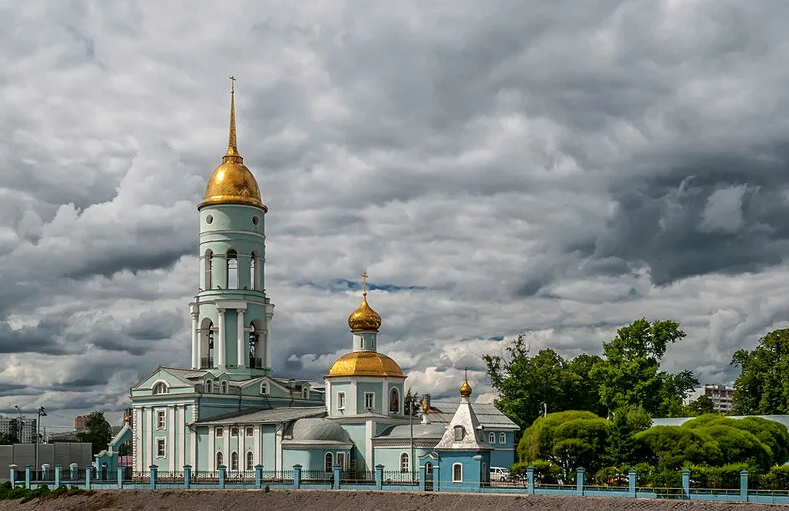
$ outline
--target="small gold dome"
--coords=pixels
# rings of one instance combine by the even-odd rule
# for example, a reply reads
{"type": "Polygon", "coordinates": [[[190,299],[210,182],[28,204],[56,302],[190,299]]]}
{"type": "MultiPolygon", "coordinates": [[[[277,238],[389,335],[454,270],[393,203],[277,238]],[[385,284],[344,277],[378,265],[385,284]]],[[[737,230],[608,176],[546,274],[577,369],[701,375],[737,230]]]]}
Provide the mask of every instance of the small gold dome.
{"type": "Polygon", "coordinates": [[[228,149],[220,164],[212,174],[207,184],[203,202],[199,205],[198,209],[206,205],[219,204],[245,204],[267,209],[261,200],[259,186],[251,171],[245,166],[237,148],[234,97],[234,86],[231,90],[231,103],[230,126],[228,149]]]}
{"type": "Polygon", "coordinates": [[[380,353],[369,351],[361,351],[357,352],[352,352],[342,356],[335,362],[326,377],[351,376],[386,376],[405,377],[399,365],[391,358],[380,353]]]}
{"type": "Polygon", "coordinates": [[[371,331],[378,331],[382,323],[381,316],[370,307],[366,299],[367,292],[364,290],[362,302],[358,309],[351,314],[347,320],[352,332],[371,331]]]}
{"type": "Polygon", "coordinates": [[[460,388],[459,391],[461,397],[468,398],[472,393],[472,389],[467,380],[464,380],[464,382],[460,388]]]}

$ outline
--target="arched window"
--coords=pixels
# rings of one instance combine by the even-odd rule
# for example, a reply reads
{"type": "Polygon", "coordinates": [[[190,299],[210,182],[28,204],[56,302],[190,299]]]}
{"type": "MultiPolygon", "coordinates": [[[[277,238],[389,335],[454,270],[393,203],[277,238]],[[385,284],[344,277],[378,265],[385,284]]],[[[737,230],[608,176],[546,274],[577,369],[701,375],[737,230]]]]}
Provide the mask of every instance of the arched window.
{"type": "Polygon", "coordinates": [[[207,318],[204,318],[201,323],[199,334],[200,336],[200,368],[210,368],[214,366],[214,335],[213,324],[211,320],[207,318]]]}
{"type": "Polygon", "coordinates": [[[324,467],[326,473],[330,473],[332,472],[333,462],[333,457],[332,453],[329,452],[325,454],[324,467]]]}
{"type": "Polygon", "coordinates": [[[166,394],[170,391],[166,383],[162,382],[157,382],[153,387],[153,394],[166,394]]]}
{"type": "Polygon", "coordinates": [[[246,471],[250,471],[254,470],[254,460],[253,453],[254,452],[250,451],[246,453],[246,471]]]}
{"type": "Polygon", "coordinates": [[[220,385],[221,387],[221,393],[223,394],[227,394],[228,388],[228,384],[226,381],[222,381],[220,385]]]}
{"type": "Polygon", "coordinates": [[[233,451],[231,454],[231,465],[230,469],[233,471],[237,471],[239,468],[239,457],[237,452],[233,451]]]}
{"type": "Polygon", "coordinates": [[[257,269],[258,267],[258,257],[257,252],[252,251],[251,255],[250,264],[250,289],[257,290],[259,286],[258,273],[257,269]]]}
{"type": "Polygon", "coordinates": [[[399,393],[397,388],[392,388],[390,392],[389,409],[390,413],[395,413],[399,412],[400,408],[399,403],[399,393]]]}
{"type": "Polygon", "coordinates": [[[213,385],[212,380],[209,379],[204,382],[204,389],[205,393],[212,393],[213,391],[213,385]]]}
{"type": "Polygon", "coordinates": [[[204,262],[204,289],[209,290],[212,288],[213,259],[213,252],[209,249],[205,251],[204,262]]]}
{"type": "Polygon", "coordinates": [[[463,467],[461,463],[454,463],[452,467],[452,482],[463,482],[463,467]]]}
{"type": "Polygon", "coordinates": [[[238,267],[238,258],[236,250],[229,250],[226,255],[227,273],[227,289],[238,289],[239,280],[238,267]]]}
{"type": "Polygon", "coordinates": [[[249,326],[249,368],[261,368],[262,364],[257,357],[258,335],[253,321],[249,326]]]}
{"type": "Polygon", "coordinates": [[[268,382],[262,382],[260,386],[260,393],[263,395],[268,395],[269,393],[269,387],[268,382]]]}
{"type": "Polygon", "coordinates": [[[462,425],[456,425],[454,428],[454,440],[457,441],[462,441],[464,437],[465,433],[464,428],[462,425]]]}
{"type": "Polygon", "coordinates": [[[216,466],[217,470],[220,466],[222,466],[224,462],[223,457],[223,453],[220,451],[216,453],[216,466]]]}
{"type": "Polygon", "coordinates": [[[487,464],[484,462],[482,462],[481,469],[481,481],[484,482],[489,482],[489,477],[490,475],[487,469],[487,464]]]}
{"type": "Polygon", "coordinates": [[[410,471],[409,454],[404,452],[400,456],[400,471],[404,473],[410,471]]]}

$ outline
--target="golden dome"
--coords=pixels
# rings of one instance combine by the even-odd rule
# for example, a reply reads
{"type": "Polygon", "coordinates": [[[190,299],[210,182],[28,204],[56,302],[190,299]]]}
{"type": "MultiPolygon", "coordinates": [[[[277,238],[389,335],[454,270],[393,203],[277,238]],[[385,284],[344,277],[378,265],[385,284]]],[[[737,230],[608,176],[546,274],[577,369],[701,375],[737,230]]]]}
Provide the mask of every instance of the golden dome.
{"type": "Polygon", "coordinates": [[[464,381],[463,385],[460,387],[459,392],[462,397],[469,397],[472,393],[472,389],[468,382],[464,381]]]}
{"type": "Polygon", "coordinates": [[[367,275],[366,271],[361,275],[364,279],[363,292],[363,298],[359,308],[352,313],[347,320],[352,332],[373,331],[378,331],[382,323],[381,316],[370,307],[366,300],[367,292],[367,288],[366,283],[367,275]]]}
{"type": "Polygon", "coordinates": [[[237,148],[234,97],[234,86],[231,90],[231,103],[230,126],[228,149],[220,164],[215,170],[208,181],[203,201],[198,208],[213,204],[245,204],[267,209],[261,200],[259,188],[255,178],[251,172],[243,163],[243,159],[240,155],[237,148]]]}
{"type": "Polygon", "coordinates": [[[383,354],[371,351],[361,351],[357,352],[352,352],[342,356],[335,362],[326,377],[351,376],[386,376],[405,377],[399,365],[391,358],[383,354]]]}

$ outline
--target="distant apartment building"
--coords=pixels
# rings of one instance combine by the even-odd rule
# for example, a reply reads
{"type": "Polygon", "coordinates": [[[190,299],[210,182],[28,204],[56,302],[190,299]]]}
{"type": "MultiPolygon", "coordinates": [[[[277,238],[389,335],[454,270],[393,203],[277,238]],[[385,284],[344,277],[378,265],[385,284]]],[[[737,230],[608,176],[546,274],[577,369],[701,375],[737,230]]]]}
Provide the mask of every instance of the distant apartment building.
{"type": "Polygon", "coordinates": [[[6,417],[0,416],[0,434],[5,434],[15,436],[19,443],[35,443],[36,427],[36,419],[29,419],[23,416],[21,417],[6,417]]]}
{"type": "Polygon", "coordinates": [[[86,426],[89,415],[80,415],[74,417],[73,424],[74,428],[76,432],[80,432],[85,430],[87,426],[86,426]]]}
{"type": "Polygon", "coordinates": [[[734,388],[725,385],[713,384],[707,384],[694,390],[686,399],[686,403],[694,401],[703,395],[709,397],[713,402],[715,410],[725,413],[732,411],[732,402],[734,394],[734,388]]]}

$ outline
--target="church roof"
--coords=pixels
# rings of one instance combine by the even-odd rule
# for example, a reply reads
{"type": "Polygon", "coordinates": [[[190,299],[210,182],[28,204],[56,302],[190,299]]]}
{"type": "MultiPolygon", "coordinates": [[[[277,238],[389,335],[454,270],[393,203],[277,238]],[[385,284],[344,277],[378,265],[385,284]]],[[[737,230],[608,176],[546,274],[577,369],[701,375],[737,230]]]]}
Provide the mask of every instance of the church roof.
{"type": "Polygon", "coordinates": [[[436,446],[436,450],[491,450],[492,448],[483,434],[483,428],[478,419],[469,398],[473,392],[466,378],[460,389],[461,400],[441,439],[436,446]]]}
{"type": "Polygon", "coordinates": [[[275,424],[310,417],[322,417],[326,415],[326,410],[324,406],[317,406],[313,407],[289,407],[275,408],[260,410],[247,410],[219,416],[198,421],[196,425],[228,425],[251,424],[275,424]]]}
{"type": "MultiPolygon", "coordinates": [[[[491,403],[473,403],[474,411],[480,423],[485,430],[516,430],[520,429],[517,425],[491,403]]],[[[428,415],[431,422],[439,422],[447,425],[451,420],[460,403],[453,401],[431,401],[429,414],[428,415]]]]}
{"type": "MultiPolygon", "coordinates": [[[[446,428],[446,424],[442,423],[431,423],[427,424],[417,423],[413,425],[413,439],[434,439],[437,441],[442,437],[446,428]]],[[[411,426],[407,424],[403,425],[397,425],[388,427],[379,434],[375,439],[411,439],[411,426]]]]}
{"type": "Polygon", "coordinates": [[[345,447],[350,448],[353,443],[346,431],[338,424],[326,418],[314,417],[298,419],[285,431],[285,437],[282,442],[283,446],[296,446],[294,445],[306,446],[311,445],[329,447],[327,446],[345,447]]]}

